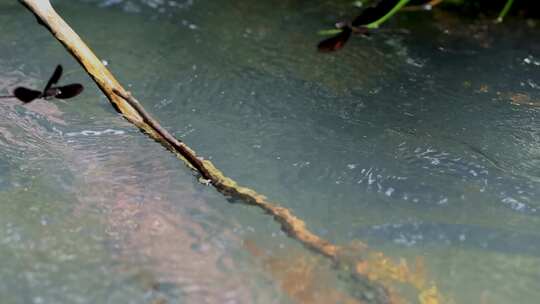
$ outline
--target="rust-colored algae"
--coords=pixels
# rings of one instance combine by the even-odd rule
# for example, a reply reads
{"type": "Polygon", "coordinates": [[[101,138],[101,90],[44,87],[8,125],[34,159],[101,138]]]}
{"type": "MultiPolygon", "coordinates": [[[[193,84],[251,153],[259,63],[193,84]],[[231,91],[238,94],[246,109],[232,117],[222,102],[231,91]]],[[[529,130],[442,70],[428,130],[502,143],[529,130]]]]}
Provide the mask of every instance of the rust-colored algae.
{"type": "Polygon", "coordinates": [[[540,106],[540,101],[536,101],[531,98],[530,95],[522,93],[508,93],[509,99],[510,99],[510,103],[514,105],[520,105],[533,106],[537,107],[540,106]]]}
{"type": "Polygon", "coordinates": [[[295,251],[274,255],[265,254],[253,241],[248,240],[244,242],[245,248],[254,256],[260,260],[265,271],[267,271],[278,286],[294,303],[303,304],[325,304],[329,303],[344,304],[365,304],[343,292],[331,287],[332,278],[327,271],[324,271],[320,264],[320,259],[312,256],[307,256],[301,252],[295,251]]]}
{"type": "MultiPolygon", "coordinates": [[[[385,297],[377,303],[384,304],[399,304],[404,302],[392,288],[392,283],[405,283],[416,289],[421,304],[441,304],[442,300],[437,288],[433,283],[428,283],[425,277],[422,264],[418,263],[413,273],[403,259],[397,264],[379,252],[370,252],[365,244],[352,249],[335,245],[311,232],[307,227],[306,223],[297,217],[288,209],[271,202],[264,196],[251,189],[239,185],[233,180],[227,177],[209,161],[198,157],[196,153],[184,143],[175,138],[147,113],[137,100],[127,92],[81,39],[54,10],[48,0],[20,0],[54,35],[81,64],[114,106],[124,117],[175,154],[188,166],[199,174],[209,184],[225,195],[240,199],[246,203],[257,206],[272,216],[281,226],[283,231],[312,250],[330,259],[334,264],[342,266],[353,274],[365,278],[379,289],[384,290],[385,297]],[[346,258],[355,255],[363,258],[353,259],[346,258]]],[[[319,302],[316,291],[320,287],[317,282],[319,273],[313,271],[312,264],[296,257],[293,262],[282,260],[268,260],[267,264],[272,273],[283,283],[282,288],[299,303],[341,303],[354,304],[363,302],[337,292],[323,302],[319,302]],[[294,265],[289,272],[285,270],[294,265]]]]}
{"type": "Polygon", "coordinates": [[[397,264],[380,252],[370,253],[371,254],[366,260],[359,261],[356,265],[356,273],[367,276],[371,280],[379,282],[387,286],[393,282],[409,284],[417,290],[419,303],[424,304],[442,304],[442,298],[435,284],[427,281],[423,259],[419,257],[416,260],[416,265],[412,271],[404,259],[400,259],[398,264],[397,264]]]}

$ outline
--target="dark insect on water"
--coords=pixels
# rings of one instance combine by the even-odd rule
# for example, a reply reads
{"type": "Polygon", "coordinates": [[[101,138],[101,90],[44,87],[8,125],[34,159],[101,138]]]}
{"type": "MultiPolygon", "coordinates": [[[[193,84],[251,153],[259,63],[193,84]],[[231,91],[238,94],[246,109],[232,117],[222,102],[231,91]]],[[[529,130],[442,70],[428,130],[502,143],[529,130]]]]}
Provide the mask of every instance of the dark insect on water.
{"type": "Polygon", "coordinates": [[[81,84],[77,83],[70,84],[63,86],[55,86],[61,77],[63,70],[61,65],[58,65],[47,83],[45,87],[42,91],[35,90],[24,87],[18,87],[13,90],[13,95],[7,96],[0,96],[0,98],[10,98],[14,97],[18,99],[24,103],[29,103],[35,100],[40,98],[47,99],[55,98],[62,99],[68,99],[74,97],[78,95],[82,92],[84,88],[81,84]]]}
{"type": "Polygon", "coordinates": [[[360,15],[359,15],[350,22],[339,22],[336,26],[342,30],[340,33],[330,38],[324,40],[319,43],[317,47],[320,52],[332,52],[341,49],[349,39],[352,33],[369,36],[369,29],[365,26],[376,21],[383,17],[386,14],[400,1],[396,0],[380,0],[375,6],[369,7],[362,11],[360,15]]]}

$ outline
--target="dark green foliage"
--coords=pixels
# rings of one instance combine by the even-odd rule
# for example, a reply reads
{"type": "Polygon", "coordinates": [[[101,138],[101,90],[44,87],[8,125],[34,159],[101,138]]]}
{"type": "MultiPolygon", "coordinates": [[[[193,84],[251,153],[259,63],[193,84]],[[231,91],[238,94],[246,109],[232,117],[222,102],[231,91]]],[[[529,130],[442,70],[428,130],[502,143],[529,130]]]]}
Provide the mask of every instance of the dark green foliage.
{"type": "Polygon", "coordinates": [[[325,31],[326,32],[331,32],[336,35],[318,43],[318,50],[324,52],[332,52],[341,49],[349,39],[352,33],[367,35],[369,34],[369,30],[378,28],[383,23],[404,7],[414,7],[422,9],[422,5],[439,5],[445,9],[450,10],[454,10],[458,13],[468,15],[472,15],[474,17],[487,16],[499,23],[504,21],[504,18],[510,13],[516,14],[523,17],[540,17],[540,1],[514,0],[446,0],[441,1],[419,0],[381,0],[377,1],[368,1],[362,2],[362,6],[367,8],[363,9],[359,15],[351,21],[341,21],[336,24],[339,32],[325,31]]]}
{"type": "MultiPolygon", "coordinates": [[[[445,0],[441,5],[446,9],[454,10],[459,13],[474,16],[482,15],[487,16],[497,16],[502,10],[509,0],[445,0]]],[[[522,0],[514,0],[508,15],[516,15],[531,18],[540,18],[540,1],[522,0]]]]}

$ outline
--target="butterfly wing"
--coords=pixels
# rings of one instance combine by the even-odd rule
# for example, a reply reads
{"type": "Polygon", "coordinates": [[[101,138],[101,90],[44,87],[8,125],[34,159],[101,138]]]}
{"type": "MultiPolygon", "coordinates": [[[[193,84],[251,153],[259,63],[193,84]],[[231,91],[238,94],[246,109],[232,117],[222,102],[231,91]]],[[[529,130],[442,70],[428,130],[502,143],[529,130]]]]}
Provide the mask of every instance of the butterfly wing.
{"type": "Polygon", "coordinates": [[[62,74],[62,72],[63,70],[61,65],[57,65],[57,66],[54,72],[50,78],[43,91],[43,92],[47,92],[52,86],[58,82],[62,74]]]}
{"type": "Polygon", "coordinates": [[[24,103],[28,103],[36,99],[41,97],[41,92],[23,87],[16,87],[13,93],[15,97],[24,103]]]}
{"type": "Polygon", "coordinates": [[[317,47],[320,52],[331,52],[336,51],[342,48],[348,40],[350,37],[352,32],[351,28],[347,27],[345,27],[342,32],[330,38],[324,40],[319,43],[317,47]]]}
{"type": "Polygon", "coordinates": [[[71,98],[76,96],[82,92],[84,88],[81,84],[75,83],[74,84],[70,84],[65,86],[58,87],[59,93],[54,96],[55,97],[61,99],[66,99],[71,98]]]}
{"type": "MultiPolygon", "coordinates": [[[[355,33],[366,35],[368,35],[368,29],[362,26],[369,24],[378,20],[391,10],[398,2],[397,0],[380,0],[376,6],[367,8],[350,23],[355,29],[355,33]]],[[[318,45],[318,50],[322,52],[332,52],[341,49],[349,39],[353,30],[349,27],[345,27],[341,33],[328,39],[321,41],[318,45]]]]}

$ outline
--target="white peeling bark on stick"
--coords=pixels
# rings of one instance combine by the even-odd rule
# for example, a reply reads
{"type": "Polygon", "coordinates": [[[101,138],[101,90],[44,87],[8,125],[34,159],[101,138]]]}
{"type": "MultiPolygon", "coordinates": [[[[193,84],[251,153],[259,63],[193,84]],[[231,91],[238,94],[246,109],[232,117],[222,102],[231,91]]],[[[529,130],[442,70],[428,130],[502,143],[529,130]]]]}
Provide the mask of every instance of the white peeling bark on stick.
{"type": "Polygon", "coordinates": [[[264,196],[249,188],[238,185],[235,181],[227,177],[209,161],[198,157],[195,152],[184,143],[173,136],[146,112],[140,103],[127,91],[120,84],[94,53],[55,11],[48,0],[18,0],[35,15],[39,23],[46,27],[80,63],[107,97],[116,110],[122,114],[125,118],[176,155],[224,195],[237,198],[248,204],[255,205],[269,214],[278,222],[287,235],[299,241],[305,246],[318,253],[329,258],[337,264],[344,265],[357,275],[378,278],[374,280],[375,288],[367,291],[371,293],[376,289],[381,291],[380,296],[368,303],[397,303],[394,297],[387,298],[391,292],[385,288],[385,280],[396,281],[413,285],[418,291],[419,302],[423,304],[439,304],[441,298],[434,284],[425,283],[414,274],[404,270],[400,265],[393,265],[391,261],[379,252],[370,252],[365,244],[356,247],[355,254],[369,255],[376,256],[375,260],[368,263],[374,268],[366,272],[366,261],[359,260],[351,261],[343,256],[347,255],[346,249],[333,244],[313,233],[308,229],[305,222],[294,215],[290,210],[270,201],[264,196]],[[404,278],[396,279],[396,272],[400,273],[404,278]]]}

